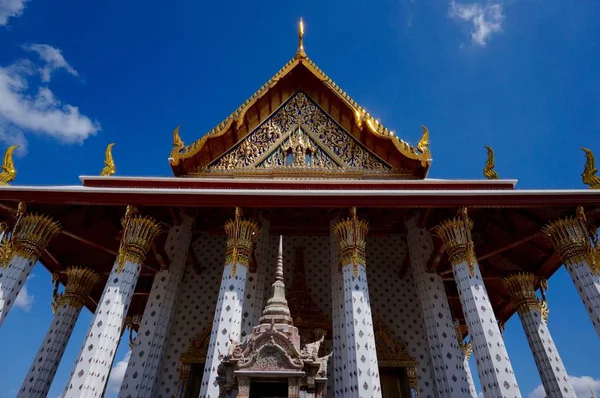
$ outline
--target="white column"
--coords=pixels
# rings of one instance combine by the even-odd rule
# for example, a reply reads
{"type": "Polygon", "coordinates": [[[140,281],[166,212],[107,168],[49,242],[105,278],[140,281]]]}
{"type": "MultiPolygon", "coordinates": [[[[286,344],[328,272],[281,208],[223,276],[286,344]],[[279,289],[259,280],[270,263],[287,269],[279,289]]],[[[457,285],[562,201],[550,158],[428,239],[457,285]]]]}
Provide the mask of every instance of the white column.
{"type": "Polygon", "coordinates": [[[373,324],[369,296],[366,270],[365,249],[365,240],[368,230],[367,222],[356,219],[356,209],[352,209],[352,218],[334,224],[333,231],[338,241],[340,261],[342,267],[343,289],[343,304],[345,316],[345,333],[348,353],[346,373],[348,390],[347,397],[381,397],[381,392],[373,324]]]}
{"type": "Polygon", "coordinates": [[[240,341],[242,325],[242,313],[244,304],[247,274],[247,269],[254,242],[258,236],[259,228],[255,222],[241,219],[241,210],[236,207],[236,218],[225,223],[225,230],[227,234],[227,243],[225,263],[213,323],[206,361],[201,386],[200,398],[219,398],[219,387],[216,382],[217,370],[223,356],[227,354],[229,345],[231,340],[240,341]]]}
{"type": "Polygon", "coordinates": [[[53,304],[55,312],[52,322],[35,357],[19,392],[18,397],[23,398],[37,397],[42,398],[47,396],[49,390],[80,312],[93,286],[100,280],[100,276],[93,271],[85,268],[71,267],[66,270],[68,280],[64,293],[57,296],[53,304]]]}
{"type": "Polygon", "coordinates": [[[453,268],[454,277],[456,282],[463,312],[471,338],[481,384],[485,398],[517,397],[521,396],[505,345],[476,260],[470,233],[473,224],[471,220],[467,218],[465,209],[463,217],[446,221],[436,228],[435,232],[444,242],[448,256],[453,268]]]}
{"type": "Polygon", "coordinates": [[[463,366],[466,372],[469,388],[469,395],[473,397],[477,397],[477,394],[473,378],[470,367],[470,363],[469,363],[472,352],[471,342],[463,344],[461,348],[463,353],[463,366]]]}
{"type": "Polygon", "coordinates": [[[192,227],[195,219],[181,212],[181,223],[170,229],[165,244],[165,251],[169,260],[169,268],[156,273],[150,293],[132,350],[130,358],[118,397],[151,397],[159,377],[158,373],[173,311],[176,305],[177,294],[180,288],[186,266],[192,234],[192,227]]]}
{"type": "Polygon", "coordinates": [[[84,397],[99,397],[103,396],[107,381],[120,339],[123,326],[136,285],[142,264],[153,240],[160,231],[158,224],[151,218],[132,214],[130,206],[122,223],[124,228],[120,251],[109,276],[100,300],[98,304],[84,343],[79,354],[64,393],[63,397],[67,398],[84,397]]]}
{"type": "Polygon", "coordinates": [[[442,278],[435,273],[428,273],[426,269],[427,263],[434,249],[433,241],[430,233],[424,228],[418,228],[418,216],[406,220],[407,236],[411,267],[423,313],[423,317],[427,332],[427,339],[433,367],[438,398],[476,396],[471,394],[467,374],[464,367],[464,355],[459,345],[442,278]]]}
{"type": "Polygon", "coordinates": [[[11,309],[18,294],[25,282],[37,260],[52,238],[60,232],[60,225],[48,217],[34,214],[26,214],[18,217],[13,231],[10,238],[5,234],[2,239],[3,250],[9,250],[4,254],[6,262],[0,260],[0,328],[11,309]]]}
{"type": "Polygon", "coordinates": [[[528,273],[520,273],[506,277],[503,281],[518,312],[542,382],[546,395],[555,398],[575,398],[576,394],[569,380],[568,375],[547,326],[545,316],[543,315],[542,304],[537,298],[534,285],[535,275],[528,273]]]}
{"type": "Polygon", "coordinates": [[[577,217],[568,217],[564,219],[555,221],[544,228],[544,232],[559,253],[572,279],[588,313],[596,332],[600,337],[600,258],[597,254],[598,247],[591,246],[590,237],[594,239],[597,246],[597,232],[589,233],[583,209],[579,207],[577,211],[577,217]]]}
{"type": "Polygon", "coordinates": [[[339,257],[337,241],[333,233],[333,227],[336,221],[330,221],[330,248],[331,270],[332,319],[333,359],[333,385],[334,397],[339,398],[344,397],[346,384],[344,378],[347,361],[346,341],[344,329],[345,321],[343,303],[343,283],[339,257]]]}

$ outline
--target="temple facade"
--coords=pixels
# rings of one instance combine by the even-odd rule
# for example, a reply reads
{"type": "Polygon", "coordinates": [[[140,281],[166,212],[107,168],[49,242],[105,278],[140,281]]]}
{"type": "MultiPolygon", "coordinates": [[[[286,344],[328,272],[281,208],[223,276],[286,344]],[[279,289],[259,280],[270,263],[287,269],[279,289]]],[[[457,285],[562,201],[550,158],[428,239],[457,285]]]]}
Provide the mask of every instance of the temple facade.
{"type": "Polygon", "coordinates": [[[576,397],[548,325],[547,280],[565,265],[582,300],[582,306],[600,337],[600,260],[597,230],[600,223],[600,184],[593,153],[584,148],[586,158],[582,179],[591,189],[530,191],[516,189],[516,181],[498,178],[491,147],[481,180],[435,180],[426,178],[432,161],[427,127],[416,147],[406,143],[372,117],[309,59],[304,48],[301,22],[296,55],[261,88],[215,128],[187,146],[176,127],[169,157],[173,178],[118,177],[109,144],[100,176],[82,176],[82,186],[20,186],[13,182],[17,173],[9,147],[0,176],[0,325],[11,321],[10,310],[32,267],[39,262],[52,273],[54,283],[54,318],[20,389],[19,397],[46,397],[81,309],[94,313],[65,389],[63,397],[103,397],[120,340],[129,339],[131,353],[119,397],[150,397],[255,398],[262,397],[477,397],[474,381],[478,377],[485,398],[522,397],[504,341],[502,326],[512,316],[519,317],[548,397],[576,397]],[[478,373],[470,374],[469,357],[474,354],[478,373]]]}

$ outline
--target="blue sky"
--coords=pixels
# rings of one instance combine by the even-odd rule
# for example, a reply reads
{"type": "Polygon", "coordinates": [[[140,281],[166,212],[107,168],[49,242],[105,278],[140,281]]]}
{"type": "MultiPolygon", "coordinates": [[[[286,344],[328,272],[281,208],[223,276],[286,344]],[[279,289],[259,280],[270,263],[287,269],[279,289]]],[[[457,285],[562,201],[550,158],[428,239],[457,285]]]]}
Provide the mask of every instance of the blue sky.
{"type": "MultiPolygon", "coordinates": [[[[587,146],[599,153],[600,111],[600,41],[600,2],[593,0],[564,1],[560,0],[389,0],[219,2],[83,1],[0,0],[0,147],[19,142],[22,147],[15,162],[19,172],[15,184],[79,184],[78,175],[98,174],[103,166],[103,151],[108,142],[117,142],[113,152],[119,175],[169,176],[168,156],[174,127],[182,123],[181,136],[188,143],[210,130],[247,98],[296,53],[296,21],[303,15],[306,28],[305,47],[309,56],[350,95],[400,137],[415,144],[420,136],[420,123],[429,127],[434,161],[430,178],[480,178],[486,155],[484,144],[495,148],[499,176],[519,179],[518,188],[583,188],[580,177],[585,157],[578,147],[587,146]]],[[[48,273],[38,264],[27,283],[25,292],[0,331],[0,341],[4,349],[0,362],[0,397],[14,397],[50,322],[51,283],[48,273]]],[[[565,270],[560,270],[550,281],[549,302],[551,312],[549,326],[568,371],[582,391],[589,391],[588,384],[600,392],[600,342],[565,270]]],[[[523,395],[539,398],[539,378],[519,321],[515,316],[508,324],[504,335],[523,395]]],[[[92,315],[83,311],[49,396],[58,396],[66,382],[92,315]]],[[[128,349],[123,343],[114,362],[118,368],[128,349]]]]}

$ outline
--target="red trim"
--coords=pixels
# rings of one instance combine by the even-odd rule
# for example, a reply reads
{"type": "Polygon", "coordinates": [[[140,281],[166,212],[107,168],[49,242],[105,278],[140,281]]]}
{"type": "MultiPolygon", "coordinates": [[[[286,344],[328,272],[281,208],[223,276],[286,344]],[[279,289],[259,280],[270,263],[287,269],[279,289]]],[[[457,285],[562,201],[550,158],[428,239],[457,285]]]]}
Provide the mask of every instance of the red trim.
{"type": "Polygon", "coordinates": [[[355,206],[369,208],[397,208],[401,207],[414,208],[424,207],[441,208],[453,208],[458,206],[481,207],[500,207],[504,208],[549,206],[554,207],[570,207],[580,205],[600,205],[600,192],[596,195],[587,195],[576,193],[570,195],[551,193],[547,195],[531,194],[516,195],[505,192],[495,192],[491,194],[466,196],[440,193],[432,194],[426,193],[407,196],[400,191],[388,196],[375,195],[311,196],[297,196],[281,195],[276,193],[269,195],[249,195],[214,193],[214,194],[150,192],[146,193],[130,192],[108,192],[80,191],[72,192],[24,190],[14,189],[0,191],[0,201],[23,201],[33,203],[58,204],[123,205],[131,204],[141,206],[219,207],[243,206],[259,208],[270,207],[348,207],[355,206]]]}
{"type": "Polygon", "coordinates": [[[447,182],[423,180],[416,182],[382,180],[375,183],[358,180],[338,181],[270,180],[251,181],[240,179],[223,180],[205,179],[200,180],[196,179],[177,178],[167,179],[140,179],[96,178],[84,177],[83,185],[89,187],[116,188],[181,189],[274,189],[297,190],[415,190],[514,190],[514,183],[510,181],[498,181],[491,183],[484,180],[475,182],[471,181],[455,181],[447,182]]]}

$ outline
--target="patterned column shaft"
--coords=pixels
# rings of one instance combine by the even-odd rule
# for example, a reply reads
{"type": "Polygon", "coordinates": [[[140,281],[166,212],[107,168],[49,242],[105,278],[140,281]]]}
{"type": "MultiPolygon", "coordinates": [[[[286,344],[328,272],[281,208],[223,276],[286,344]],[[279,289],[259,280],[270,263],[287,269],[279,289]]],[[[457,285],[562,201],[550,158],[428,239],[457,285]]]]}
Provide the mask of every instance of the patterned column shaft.
{"type": "Polygon", "coordinates": [[[104,391],[120,339],[125,319],[131,302],[142,264],[153,240],[160,231],[158,224],[151,218],[132,214],[129,206],[126,215],[122,222],[124,229],[119,254],[115,262],[97,307],[84,343],[77,358],[76,362],[63,396],[67,398],[84,397],[103,397],[104,391]]]}
{"type": "Polygon", "coordinates": [[[427,262],[432,254],[434,247],[431,235],[426,229],[417,227],[418,216],[406,221],[408,234],[407,239],[411,266],[423,313],[424,322],[427,330],[427,336],[435,379],[435,385],[438,397],[465,397],[470,395],[470,391],[467,374],[464,367],[464,354],[459,346],[442,278],[438,274],[426,272],[427,262]]]}
{"type": "MultiPolygon", "coordinates": [[[[344,374],[347,362],[344,328],[343,293],[343,284],[338,253],[337,240],[331,231],[330,236],[331,281],[332,311],[332,318],[333,362],[333,380],[331,380],[335,397],[340,398],[344,396],[344,388],[346,385],[344,382],[344,374]]],[[[334,220],[330,224],[330,230],[333,231],[334,220]]]]}
{"type": "Polygon", "coordinates": [[[258,236],[259,227],[255,222],[241,219],[240,211],[236,208],[236,218],[225,223],[225,230],[227,234],[227,245],[225,263],[213,323],[206,361],[202,380],[200,398],[215,398],[219,396],[219,388],[216,380],[218,367],[224,355],[228,354],[228,348],[231,340],[240,341],[242,326],[242,313],[244,305],[248,266],[254,242],[258,236]]]}
{"type": "Polygon", "coordinates": [[[529,273],[521,273],[507,277],[503,281],[519,314],[528,342],[533,354],[546,395],[553,397],[576,398],[574,390],[569,380],[568,375],[551,336],[543,315],[542,305],[536,296],[534,284],[535,276],[529,273]]]}
{"type": "Polygon", "coordinates": [[[42,398],[47,396],[49,390],[82,307],[95,284],[100,280],[100,276],[90,269],[71,267],[66,270],[68,281],[64,293],[56,297],[53,305],[55,312],[52,322],[27,374],[18,395],[23,398],[36,397],[42,398]]]}
{"type": "Polygon", "coordinates": [[[26,214],[18,218],[10,238],[7,232],[2,236],[0,250],[0,292],[0,328],[11,308],[18,294],[23,286],[33,267],[51,239],[60,232],[60,225],[48,217],[35,214],[26,214]]]}
{"type": "Polygon", "coordinates": [[[166,239],[165,250],[169,260],[169,268],[158,272],[155,276],[151,290],[132,350],[130,358],[120,391],[119,397],[148,397],[153,395],[153,391],[157,382],[164,345],[167,337],[173,311],[176,305],[176,299],[183,277],[186,266],[192,234],[192,227],[194,219],[182,213],[180,224],[171,228],[166,239]]]}
{"type": "Polygon", "coordinates": [[[573,281],[589,315],[597,334],[600,336],[600,258],[597,246],[592,248],[584,214],[582,208],[578,208],[578,217],[569,217],[554,222],[544,227],[544,234],[550,239],[565,265],[573,281]]]}
{"type": "Polygon", "coordinates": [[[332,229],[338,241],[340,262],[342,266],[343,288],[343,302],[345,317],[345,331],[348,356],[345,382],[350,390],[345,396],[352,397],[381,397],[381,391],[372,317],[367,280],[365,254],[365,240],[368,230],[367,223],[357,219],[354,208],[352,218],[338,222],[332,229]]]}
{"type": "Polygon", "coordinates": [[[470,363],[469,363],[472,352],[471,344],[470,342],[463,345],[462,349],[463,353],[463,366],[466,372],[469,386],[469,395],[473,397],[477,397],[477,394],[473,378],[470,367],[470,363]]]}
{"type": "Polygon", "coordinates": [[[470,233],[473,223],[464,213],[463,217],[447,221],[437,227],[435,232],[444,242],[452,266],[462,308],[472,343],[483,393],[486,398],[517,397],[521,396],[505,345],[476,260],[470,233]]]}

